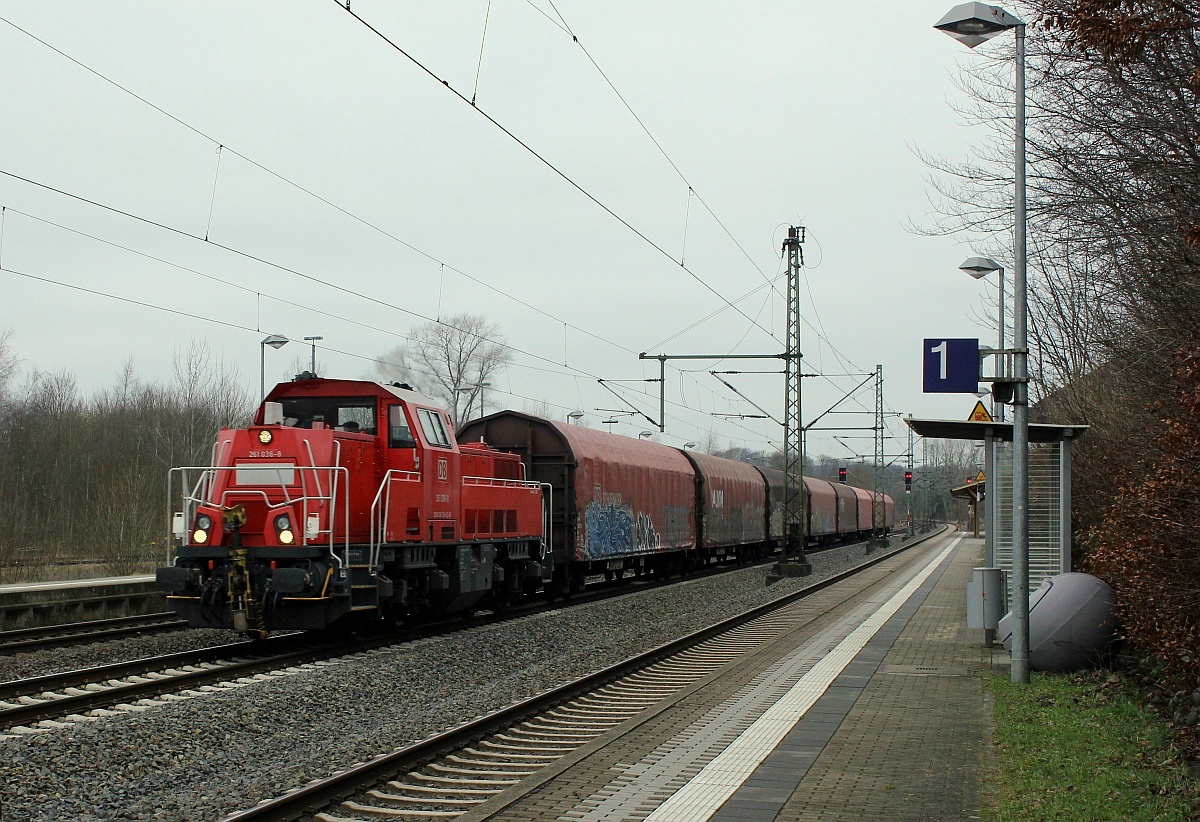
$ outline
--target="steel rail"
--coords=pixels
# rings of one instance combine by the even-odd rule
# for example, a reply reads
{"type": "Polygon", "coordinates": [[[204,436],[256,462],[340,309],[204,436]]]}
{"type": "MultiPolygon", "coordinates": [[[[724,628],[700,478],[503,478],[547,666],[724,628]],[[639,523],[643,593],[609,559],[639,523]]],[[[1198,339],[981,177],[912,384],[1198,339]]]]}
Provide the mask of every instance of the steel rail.
{"type": "Polygon", "coordinates": [[[290,822],[318,812],[380,782],[411,769],[547,709],[714,637],[831,586],[946,532],[944,525],[941,530],[914,539],[843,572],[662,645],[515,704],[309,784],[276,798],[223,818],[223,822],[290,822]]]}
{"type": "Polygon", "coordinates": [[[47,647],[64,647],[136,635],[172,631],[186,627],[187,623],[171,611],[137,616],[122,617],[11,630],[0,632],[0,653],[24,652],[47,647]]]}

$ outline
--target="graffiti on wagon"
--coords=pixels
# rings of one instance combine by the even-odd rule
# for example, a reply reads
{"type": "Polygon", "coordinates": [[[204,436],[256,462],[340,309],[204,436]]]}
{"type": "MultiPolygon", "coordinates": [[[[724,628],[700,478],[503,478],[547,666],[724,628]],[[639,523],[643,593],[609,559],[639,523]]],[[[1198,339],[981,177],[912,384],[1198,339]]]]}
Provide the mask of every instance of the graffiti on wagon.
{"type": "Polygon", "coordinates": [[[662,540],[648,514],[634,512],[630,505],[623,503],[619,495],[603,495],[599,493],[588,503],[585,514],[585,530],[582,547],[584,556],[594,558],[656,551],[662,548],[662,540]]]}

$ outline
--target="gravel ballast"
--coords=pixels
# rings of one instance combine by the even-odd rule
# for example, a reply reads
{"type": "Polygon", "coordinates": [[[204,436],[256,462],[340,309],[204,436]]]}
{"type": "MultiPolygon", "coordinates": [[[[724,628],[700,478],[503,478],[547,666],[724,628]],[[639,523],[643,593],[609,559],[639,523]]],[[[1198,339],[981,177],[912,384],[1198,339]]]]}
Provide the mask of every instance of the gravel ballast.
{"type": "MultiPolygon", "coordinates": [[[[750,568],[401,646],[352,656],[230,690],[76,724],[49,732],[0,741],[0,784],[4,784],[3,818],[47,820],[213,820],[527,697],[719,621],[858,564],[867,555],[863,546],[849,546],[811,555],[814,576],[765,586],[766,567],[750,568]]],[[[174,634],[156,638],[175,643],[174,634]]]]}
{"type": "Polygon", "coordinates": [[[43,649],[0,657],[0,682],[5,682],[117,663],[131,659],[164,655],[231,644],[242,640],[237,636],[225,630],[192,629],[129,637],[79,645],[43,649]]]}

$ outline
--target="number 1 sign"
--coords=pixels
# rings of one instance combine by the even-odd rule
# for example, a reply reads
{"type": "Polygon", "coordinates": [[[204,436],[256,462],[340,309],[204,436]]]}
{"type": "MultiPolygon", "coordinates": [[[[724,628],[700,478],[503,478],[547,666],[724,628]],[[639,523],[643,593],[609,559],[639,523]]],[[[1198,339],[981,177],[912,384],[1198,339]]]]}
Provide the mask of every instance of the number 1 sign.
{"type": "Polygon", "coordinates": [[[973,393],[978,390],[979,374],[979,339],[925,339],[923,349],[923,393],[973,393]]]}

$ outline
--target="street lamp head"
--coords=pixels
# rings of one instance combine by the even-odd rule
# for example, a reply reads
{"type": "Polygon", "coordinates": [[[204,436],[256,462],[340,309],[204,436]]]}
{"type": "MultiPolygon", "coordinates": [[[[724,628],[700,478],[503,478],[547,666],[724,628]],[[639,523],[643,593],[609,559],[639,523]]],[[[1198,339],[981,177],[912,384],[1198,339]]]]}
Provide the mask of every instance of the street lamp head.
{"type": "Polygon", "coordinates": [[[472,383],[456,385],[455,390],[459,392],[469,392],[474,390],[487,388],[491,386],[490,382],[485,381],[478,383],[472,383]]]}
{"type": "Polygon", "coordinates": [[[262,340],[260,344],[265,346],[269,346],[275,349],[279,349],[289,342],[288,338],[278,335],[272,334],[262,340]]]}
{"type": "Polygon", "coordinates": [[[645,430],[638,433],[639,439],[648,439],[654,435],[652,431],[645,430]]]}
{"type": "Polygon", "coordinates": [[[1000,264],[989,258],[975,256],[969,258],[960,265],[959,268],[974,278],[979,279],[994,271],[999,271],[1002,275],[1004,270],[1000,264]]]}
{"type": "Polygon", "coordinates": [[[584,412],[580,410],[576,410],[568,413],[567,418],[568,422],[578,423],[579,420],[584,416],[584,412]]]}
{"type": "Polygon", "coordinates": [[[696,442],[689,441],[689,442],[684,443],[683,448],[689,450],[697,446],[696,442]]]}
{"type": "Polygon", "coordinates": [[[1023,22],[1000,7],[976,2],[960,4],[951,9],[934,27],[955,38],[970,48],[974,48],[999,33],[1008,29],[1023,25],[1023,22]]]}

